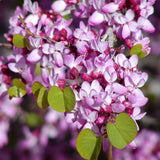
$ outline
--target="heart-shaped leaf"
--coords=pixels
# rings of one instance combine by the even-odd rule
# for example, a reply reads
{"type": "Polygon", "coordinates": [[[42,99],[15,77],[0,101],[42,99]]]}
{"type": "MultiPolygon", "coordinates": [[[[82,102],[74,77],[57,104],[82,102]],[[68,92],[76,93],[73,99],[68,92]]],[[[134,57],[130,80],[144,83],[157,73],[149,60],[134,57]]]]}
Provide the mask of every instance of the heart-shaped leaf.
{"type": "Polygon", "coordinates": [[[48,107],[49,106],[47,98],[48,92],[47,94],[47,89],[44,87],[42,87],[39,92],[38,96],[37,101],[38,106],[43,109],[48,107]]]}
{"type": "Polygon", "coordinates": [[[130,53],[131,56],[135,54],[137,55],[139,59],[143,58],[147,53],[143,51],[142,50],[142,45],[141,44],[137,44],[135,45],[131,48],[130,53]]]}
{"type": "Polygon", "coordinates": [[[19,47],[17,48],[22,48],[27,47],[30,51],[31,47],[30,44],[27,38],[24,37],[19,34],[15,34],[13,37],[13,40],[12,41],[14,46],[19,47]]]}
{"type": "Polygon", "coordinates": [[[40,89],[44,86],[39,82],[37,81],[33,83],[32,88],[32,92],[35,97],[38,98],[38,96],[40,89]]]}
{"type": "Polygon", "coordinates": [[[14,79],[12,80],[13,86],[14,87],[10,87],[8,91],[8,93],[10,97],[10,98],[15,97],[22,97],[26,94],[27,90],[26,92],[26,87],[24,83],[18,79],[14,79]]]}
{"type": "Polygon", "coordinates": [[[66,87],[64,90],[64,91],[59,88],[60,87],[54,86],[50,88],[48,95],[48,102],[51,107],[52,108],[57,111],[60,112],[69,112],[74,108],[75,104],[75,97],[74,93],[70,87],[66,87]]]}
{"type": "Polygon", "coordinates": [[[82,157],[88,160],[95,160],[97,159],[100,152],[102,142],[102,138],[101,136],[97,137],[95,136],[94,132],[89,129],[85,129],[81,131],[77,137],[76,144],[76,146],[77,150],[82,157]]]}
{"type": "Polygon", "coordinates": [[[115,147],[119,149],[121,149],[125,148],[127,144],[131,143],[131,141],[133,141],[136,136],[137,132],[137,128],[135,123],[134,121],[128,114],[124,113],[120,113],[116,118],[115,125],[110,122],[107,123],[106,128],[109,140],[111,144],[115,147]]]}

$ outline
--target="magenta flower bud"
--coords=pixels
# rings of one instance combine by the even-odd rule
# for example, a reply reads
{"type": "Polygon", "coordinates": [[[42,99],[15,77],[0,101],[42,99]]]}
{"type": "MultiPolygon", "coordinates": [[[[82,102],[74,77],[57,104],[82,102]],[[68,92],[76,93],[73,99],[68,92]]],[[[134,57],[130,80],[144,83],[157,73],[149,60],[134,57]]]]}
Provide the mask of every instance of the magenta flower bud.
{"type": "Polygon", "coordinates": [[[133,46],[131,38],[126,38],[125,41],[126,45],[130,48],[134,47],[133,46]]]}
{"type": "Polygon", "coordinates": [[[119,4],[119,9],[122,9],[126,2],[126,0],[121,0],[121,2],[119,4]]]}
{"type": "Polygon", "coordinates": [[[79,2],[79,0],[63,0],[68,4],[75,4],[79,2]]]}
{"type": "Polygon", "coordinates": [[[73,79],[71,80],[76,79],[77,79],[79,75],[79,74],[78,70],[74,67],[73,67],[70,72],[70,79],[73,79]]]}
{"type": "Polygon", "coordinates": [[[100,124],[104,124],[103,123],[105,120],[105,116],[103,115],[97,118],[95,123],[98,125],[100,124]]]}
{"type": "Polygon", "coordinates": [[[53,40],[58,41],[60,40],[60,35],[58,34],[54,34],[53,40]]]}
{"type": "Polygon", "coordinates": [[[58,82],[58,86],[60,89],[64,89],[65,87],[65,80],[63,79],[59,79],[58,82]]]}
{"type": "Polygon", "coordinates": [[[67,31],[63,28],[60,32],[60,35],[64,37],[64,39],[67,35],[67,31]]]}
{"type": "Polygon", "coordinates": [[[126,108],[125,111],[127,114],[132,115],[133,113],[133,108],[126,108]]]}
{"type": "Polygon", "coordinates": [[[141,11],[139,4],[138,4],[134,7],[134,11],[138,14],[136,15],[140,16],[140,9],[141,11]]]}
{"type": "Polygon", "coordinates": [[[130,3],[134,4],[134,5],[138,3],[138,0],[130,0],[130,3]]]}
{"type": "Polygon", "coordinates": [[[95,71],[92,71],[92,77],[96,79],[97,78],[99,78],[99,74],[100,76],[99,72],[95,71]]]}
{"type": "Polygon", "coordinates": [[[67,40],[63,37],[60,37],[61,42],[62,41],[63,41],[67,40]]]}
{"type": "Polygon", "coordinates": [[[85,81],[92,82],[93,80],[93,78],[89,75],[86,73],[82,73],[81,78],[85,81]]]}
{"type": "Polygon", "coordinates": [[[4,75],[4,83],[8,85],[11,85],[10,77],[8,75],[4,75]]]}
{"type": "Polygon", "coordinates": [[[2,66],[1,64],[1,72],[4,74],[8,75],[9,74],[9,70],[7,65],[3,64],[2,66]]]}
{"type": "Polygon", "coordinates": [[[107,105],[106,105],[104,109],[104,112],[108,113],[112,113],[113,112],[111,106],[107,105]]]}

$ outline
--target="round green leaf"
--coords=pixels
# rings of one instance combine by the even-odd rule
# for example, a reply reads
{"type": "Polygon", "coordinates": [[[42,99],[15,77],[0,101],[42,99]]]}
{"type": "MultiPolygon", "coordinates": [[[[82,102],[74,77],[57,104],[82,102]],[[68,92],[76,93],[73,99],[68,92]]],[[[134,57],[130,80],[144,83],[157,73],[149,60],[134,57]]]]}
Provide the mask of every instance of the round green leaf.
{"type": "Polygon", "coordinates": [[[77,137],[76,144],[77,151],[78,151],[81,156],[85,159],[89,160],[91,159],[95,159],[93,160],[97,159],[98,156],[101,148],[102,139],[101,136],[97,138],[94,133],[94,132],[89,129],[85,129],[81,131],[77,137]]]}
{"type": "Polygon", "coordinates": [[[37,101],[38,106],[43,109],[48,107],[49,103],[48,105],[47,97],[48,93],[47,94],[47,89],[44,87],[42,87],[39,92],[38,96],[37,101]]]}
{"type": "Polygon", "coordinates": [[[40,90],[43,86],[40,82],[37,81],[33,83],[32,87],[32,91],[33,95],[37,98],[40,90]]]}
{"type": "Polygon", "coordinates": [[[143,58],[147,53],[143,51],[142,50],[142,45],[141,44],[137,44],[135,45],[131,48],[130,53],[131,56],[135,54],[137,55],[139,59],[143,58]]]}
{"type": "Polygon", "coordinates": [[[120,113],[116,118],[115,125],[109,122],[107,123],[106,128],[109,140],[111,144],[115,147],[119,149],[121,149],[125,148],[125,146],[133,141],[137,134],[137,128],[135,122],[133,120],[128,114],[124,113],[120,113]]]}
{"type": "Polygon", "coordinates": [[[52,87],[51,87],[48,93],[48,102],[50,106],[50,107],[59,112],[65,112],[65,108],[64,99],[63,92],[59,87],[55,86],[54,86],[52,87]]]}
{"type": "Polygon", "coordinates": [[[64,96],[65,110],[66,112],[70,112],[74,107],[76,102],[75,100],[75,96],[73,91],[70,87],[66,87],[64,90],[64,96]]]}
{"type": "Polygon", "coordinates": [[[10,87],[8,91],[8,93],[11,98],[14,97],[22,97],[26,94],[27,90],[26,92],[26,87],[24,83],[18,79],[14,79],[12,80],[13,86],[14,87],[10,87]]]}
{"type": "Polygon", "coordinates": [[[25,84],[20,80],[16,78],[12,80],[13,85],[19,88],[21,88],[25,90],[26,88],[25,84]]]}
{"type": "Polygon", "coordinates": [[[26,117],[26,122],[29,126],[34,127],[41,126],[44,122],[44,121],[42,117],[43,116],[41,116],[38,114],[31,112],[32,113],[28,113],[26,117]]]}
{"type": "Polygon", "coordinates": [[[75,96],[71,88],[70,87],[66,87],[64,90],[64,91],[59,88],[60,87],[54,86],[50,88],[48,95],[48,102],[51,107],[52,108],[57,111],[60,112],[68,112],[72,110],[74,108],[75,104],[75,96]]]}
{"type": "Polygon", "coordinates": [[[8,90],[8,93],[10,97],[10,98],[15,97],[19,97],[19,95],[18,88],[16,86],[12,86],[14,87],[10,87],[8,90]]]}
{"type": "Polygon", "coordinates": [[[31,49],[28,39],[24,37],[19,34],[15,34],[13,37],[13,40],[12,41],[14,46],[19,47],[17,48],[22,48],[26,47],[30,50],[31,49]]]}

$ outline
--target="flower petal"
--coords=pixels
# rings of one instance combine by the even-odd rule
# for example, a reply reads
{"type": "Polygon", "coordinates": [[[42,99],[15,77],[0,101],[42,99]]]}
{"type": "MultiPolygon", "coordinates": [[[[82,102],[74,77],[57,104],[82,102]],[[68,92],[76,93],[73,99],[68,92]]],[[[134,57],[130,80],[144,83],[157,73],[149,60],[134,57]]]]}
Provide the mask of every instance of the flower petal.
{"type": "Polygon", "coordinates": [[[28,55],[27,59],[28,61],[34,63],[38,62],[41,58],[42,56],[41,57],[42,53],[40,50],[36,49],[35,49],[28,55]]]}
{"type": "Polygon", "coordinates": [[[128,25],[126,23],[123,27],[122,32],[122,37],[125,39],[130,36],[130,30],[128,25]]]}
{"type": "Polygon", "coordinates": [[[109,3],[102,7],[102,11],[106,13],[112,13],[116,11],[117,9],[118,11],[118,4],[116,4],[112,2],[110,3],[109,3]]]}
{"type": "Polygon", "coordinates": [[[94,26],[95,25],[99,25],[100,24],[105,20],[103,14],[97,11],[95,11],[90,17],[88,21],[90,25],[94,26]]]}
{"type": "Polygon", "coordinates": [[[52,4],[51,8],[56,12],[60,12],[64,11],[67,5],[63,0],[58,0],[60,1],[56,1],[52,4]]]}
{"type": "Polygon", "coordinates": [[[143,30],[147,32],[150,32],[151,33],[155,31],[155,28],[154,27],[149,20],[143,17],[141,17],[138,19],[138,23],[143,30]]]}

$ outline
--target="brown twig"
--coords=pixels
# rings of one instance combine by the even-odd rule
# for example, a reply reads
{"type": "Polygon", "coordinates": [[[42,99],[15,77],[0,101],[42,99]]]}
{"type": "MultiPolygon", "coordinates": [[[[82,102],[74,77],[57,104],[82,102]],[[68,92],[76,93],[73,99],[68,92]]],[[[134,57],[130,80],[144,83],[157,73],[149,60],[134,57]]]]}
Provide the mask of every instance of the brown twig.
{"type": "Polygon", "coordinates": [[[0,43],[0,47],[3,47],[12,48],[12,44],[8,43],[0,43]]]}

